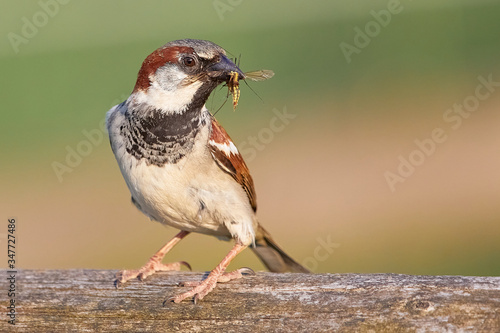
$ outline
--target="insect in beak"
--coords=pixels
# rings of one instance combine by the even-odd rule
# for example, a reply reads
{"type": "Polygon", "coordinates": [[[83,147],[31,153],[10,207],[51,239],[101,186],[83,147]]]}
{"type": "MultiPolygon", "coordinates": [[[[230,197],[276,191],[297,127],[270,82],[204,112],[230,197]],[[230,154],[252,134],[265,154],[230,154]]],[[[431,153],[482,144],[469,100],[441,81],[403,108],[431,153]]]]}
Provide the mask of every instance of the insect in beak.
{"type": "MultiPolygon", "coordinates": [[[[232,96],[233,100],[233,110],[235,110],[237,106],[239,99],[240,95],[239,80],[239,76],[238,72],[232,71],[230,73],[230,77],[227,83],[228,89],[232,96]]],[[[274,76],[274,72],[271,70],[259,70],[257,71],[252,71],[244,73],[244,80],[249,79],[253,81],[263,81],[271,78],[274,76]]]]}
{"type": "Polygon", "coordinates": [[[239,100],[240,94],[239,82],[238,78],[239,76],[238,72],[232,71],[230,73],[230,77],[227,84],[229,91],[232,95],[233,101],[233,110],[235,110],[237,106],[239,100]]]}

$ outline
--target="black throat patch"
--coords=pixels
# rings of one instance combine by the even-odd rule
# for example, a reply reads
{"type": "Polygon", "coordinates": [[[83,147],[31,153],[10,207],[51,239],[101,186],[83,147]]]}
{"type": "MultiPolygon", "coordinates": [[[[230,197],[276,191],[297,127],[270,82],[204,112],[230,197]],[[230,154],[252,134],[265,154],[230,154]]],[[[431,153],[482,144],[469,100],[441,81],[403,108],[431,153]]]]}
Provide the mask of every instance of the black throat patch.
{"type": "Polygon", "coordinates": [[[124,139],[127,152],[132,155],[138,160],[145,159],[148,165],[152,165],[162,166],[168,163],[175,164],[185,156],[192,148],[194,144],[194,140],[200,129],[200,122],[204,123],[201,109],[195,108],[191,108],[180,114],[173,113],[167,114],[157,109],[150,109],[145,111],[141,110],[140,114],[129,109],[125,114],[126,121],[120,128],[120,133],[124,139]]]}

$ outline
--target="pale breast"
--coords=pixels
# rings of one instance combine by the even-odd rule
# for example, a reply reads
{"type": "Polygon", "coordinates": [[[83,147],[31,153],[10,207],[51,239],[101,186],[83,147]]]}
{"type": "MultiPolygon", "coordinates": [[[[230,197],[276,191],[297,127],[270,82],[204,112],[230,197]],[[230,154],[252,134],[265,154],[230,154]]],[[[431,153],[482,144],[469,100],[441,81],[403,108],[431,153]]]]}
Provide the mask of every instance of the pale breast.
{"type": "MultiPolygon", "coordinates": [[[[111,144],[122,173],[136,205],[141,211],[152,219],[179,229],[224,237],[238,237],[248,243],[252,241],[256,222],[255,215],[241,186],[236,182],[214,162],[207,145],[211,126],[208,111],[204,111],[191,144],[182,146],[187,151],[171,159],[161,156],[168,153],[168,149],[175,149],[175,145],[157,150],[158,153],[144,152],[146,145],[138,145],[140,148],[131,148],[130,144],[144,135],[125,133],[124,123],[132,124],[121,111],[109,116],[108,127],[109,127],[111,144]]],[[[149,137],[147,142],[155,147],[159,144],[149,137]]],[[[158,140],[162,135],[157,135],[154,140],[158,140]]],[[[168,146],[172,142],[164,139],[168,146]]]]}

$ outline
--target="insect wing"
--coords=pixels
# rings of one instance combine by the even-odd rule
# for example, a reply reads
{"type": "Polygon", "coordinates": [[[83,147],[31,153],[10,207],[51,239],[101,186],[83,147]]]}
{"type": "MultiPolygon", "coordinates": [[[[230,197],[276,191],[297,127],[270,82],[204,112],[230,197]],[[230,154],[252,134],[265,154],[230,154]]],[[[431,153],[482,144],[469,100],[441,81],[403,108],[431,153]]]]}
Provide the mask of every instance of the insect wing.
{"type": "Polygon", "coordinates": [[[254,81],[263,81],[271,78],[274,76],[274,72],[271,70],[259,70],[255,71],[252,71],[244,73],[245,77],[246,78],[247,78],[254,81]]]}

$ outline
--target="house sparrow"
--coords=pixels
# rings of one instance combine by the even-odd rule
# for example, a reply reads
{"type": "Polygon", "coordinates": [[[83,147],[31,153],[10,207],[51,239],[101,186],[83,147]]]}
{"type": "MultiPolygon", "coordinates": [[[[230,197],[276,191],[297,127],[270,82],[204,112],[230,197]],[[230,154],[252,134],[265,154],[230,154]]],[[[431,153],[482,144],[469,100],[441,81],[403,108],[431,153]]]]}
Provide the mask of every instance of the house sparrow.
{"type": "Polygon", "coordinates": [[[117,274],[116,284],[120,284],[134,278],[143,279],[157,271],[178,270],[185,262],[165,264],[161,262],[166,253],[183,238],[193,231],[228,240],[235,239],[234,247],[205,280],[191,285],[193,289],[170,299],[176,303],[193,296],[195,303],[213,290],[217,283],[239,278],[250,269],[242,269],[226,273],[226,269],[232,259],[249,245],[271,272],[309,272],[279,248],[269,234],[259,223],[256,216],[256,196],[252,179],[244,160],[226,132],[205,106],[210,93],[220,84],[235,80],[245,79],[245,74],[227,57],[224,49],[210,41],[189,39],[183,39],[170,42],[151,53],[143,62],[133,91],[127,100],[109,110],[107,114],[107,127],[112,149],[136,207],[151,219],[175,228],[182,230],[152,257],[143,267],[137,270],[125,270],[117,274]]]}

